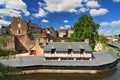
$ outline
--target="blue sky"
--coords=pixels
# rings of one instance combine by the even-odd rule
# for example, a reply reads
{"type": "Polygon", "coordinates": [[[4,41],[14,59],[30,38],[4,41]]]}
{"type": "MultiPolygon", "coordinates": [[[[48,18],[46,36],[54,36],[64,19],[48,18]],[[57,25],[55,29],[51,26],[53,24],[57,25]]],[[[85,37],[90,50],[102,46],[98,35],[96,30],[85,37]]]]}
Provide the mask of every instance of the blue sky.
{"type": "Polygon", "coordinates": [[[36,23],[42,26],[42,27],[53,26],[55,30],[60,28],[65,29],[69,27],[74,25],[74,24],[80,16],[84,14],[88,14],[88,15],[92,16],[95,22],[100,24],[100,26],[99,30],[98,30],[100,34],[111,35],[111,30],[113,29],[115,30],[115,34],[120,34],[120,0],[0,0],[0,26],[5,25],[9,25],[12,20],[13,17],[21,17],[24,21],[30,20],[34,23],[36,23]]]}

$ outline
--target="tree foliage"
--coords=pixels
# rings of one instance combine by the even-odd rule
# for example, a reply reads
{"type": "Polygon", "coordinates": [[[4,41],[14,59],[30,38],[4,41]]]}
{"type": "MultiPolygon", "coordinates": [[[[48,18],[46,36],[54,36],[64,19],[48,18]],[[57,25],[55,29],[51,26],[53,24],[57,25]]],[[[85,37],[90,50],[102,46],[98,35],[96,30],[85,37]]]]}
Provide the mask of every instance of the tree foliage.
{"type": "Polygon", "coordinates": [[[3,45],[3,43],[7,43],[12,40],[9,36],[2,36],[4,37],[0,37],[0,47],[4,46],[3,45]]]}
{"type": "Polygon", "coordinates": [[[93,49],[95,45],[95,41],[97,40],[98,36],[98,31],[97,31],[99,28],[99,24],[98,24],[94,22],[92,17],[86,14],[85,14],[80,17],[79,18],[77,22],[75,23],[74,24],[74,28],[73,26],[74,32],[71,36],[71,40],[77,42],[85,41],[84,40],[85,38],[89,38],[90,40],[90,44],[93,49]]]}
{"type": "MultiPolygon", "coordinates": [[[[0,78],[4,78],[2,79],[6,80],[7,75],[13,74],[21,72],[19,69],[13,67],[7,66],[9,65],[5,65],[1,63],[0,64],[0,78]]],[[[8,80],[8,79],[7,78],[7,80],[8,80]]]]}
{"type": "Polygon", "coordinates": [[[56,37],[59,37],[59,33],[57,29],[56,32],[56,37]]]}
{"type": "Polygon", "coordinates": [[[65,35],[62,37],[68,37],[68,29],[66,29],[65,35]]]}
{"type": "Polygon", "coordinates": [[[7,49],[2,46],[4,45],[2,44],[7,43],[12,40],[12,38],[8,36],[2,36],[4,37],[0,37],[0,57],[3,56],[7,56],[12,55],[17,53],[15,50],[7,49]]]}
{"type": "Polygon", "coordinates": [[[104,34],[100,34],[98,40],[98,42],[100,42],[104,44],[106,44],[108,41],[105,35],[104,34]]]}
{"type": "Polygon", "coordinates": [[[9,49],[7,49],[0,47],[0,58],[1,56],[4,57],[16,54],[17,52],[17,51],[9,49]]]}
{"type": "Polygon", "coordinates": [[[120,43],[120,33],[117,38],[120,43]]]}

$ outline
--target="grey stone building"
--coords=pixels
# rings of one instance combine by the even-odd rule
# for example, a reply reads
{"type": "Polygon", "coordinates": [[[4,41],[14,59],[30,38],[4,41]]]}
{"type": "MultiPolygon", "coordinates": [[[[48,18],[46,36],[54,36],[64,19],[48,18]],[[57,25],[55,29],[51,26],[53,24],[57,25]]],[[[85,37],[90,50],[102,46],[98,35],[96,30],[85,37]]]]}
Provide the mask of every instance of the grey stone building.
{"type": "Polygon", "coordinates": [[[48,44],[44,49],[44,60],[60,60],[58,61],[63,60],[92,60],[92,51],[91,47],[87,44],[83,42],[68,42],[62,43],[58,42],[54,42],[52,43],[48,43],[48,44]]]}

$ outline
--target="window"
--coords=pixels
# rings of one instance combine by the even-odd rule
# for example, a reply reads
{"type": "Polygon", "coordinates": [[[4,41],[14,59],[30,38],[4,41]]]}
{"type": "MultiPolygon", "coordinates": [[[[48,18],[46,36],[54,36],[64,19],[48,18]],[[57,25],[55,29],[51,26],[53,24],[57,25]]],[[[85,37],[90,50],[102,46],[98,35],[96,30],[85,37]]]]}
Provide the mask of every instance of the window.
{"type": "Polygon", "coordinates": [[[7,47],[7,42],[3,42],[3,47],[7,47]]]}
{"type": "Polygon", "coordinates": [[[18,22],[22,21],[20,20],[22,19],[18,18],[18,22]]]}
{"type": "Polygon", "coordinates": [[[80,49],[80,54],[83,54],[85,50],[84,49],[80,49]]]}
{"type": "Polygon", "coordinates": [[[22,30],[17,30],[17,34],[22,34],[22,30]]]}
{"type": "Polygon", "coordinates": [[[56,50],[57,49],[51,49],[51,53],[54,54],[56,50]]]}
{"type": "Polygon", "coordinates": [[[72,53],[72,49],[68,49],[68,54],[71,54],[72,53]]]}
{"type": "Polygon", "coordinates": [[[18,27],[21,28],[21,24],[19,22],[18,27]]]}

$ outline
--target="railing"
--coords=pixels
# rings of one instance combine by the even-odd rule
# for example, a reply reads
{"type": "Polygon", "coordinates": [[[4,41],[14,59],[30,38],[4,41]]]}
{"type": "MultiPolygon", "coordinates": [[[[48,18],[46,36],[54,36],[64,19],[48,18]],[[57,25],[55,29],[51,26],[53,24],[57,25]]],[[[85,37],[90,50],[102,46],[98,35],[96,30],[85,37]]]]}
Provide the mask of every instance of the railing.
{"type": "Polygon", "coordinates": [[[87,57],[92,57],[92,54],[91,53],[87,53],[81,54],[80,53],[74,54],[60,53],[56,53],[54,54],[48,53],[44,53],[44,57],[65,57],[63,58],[68,57],[75,58],[84,57],[89,58],[87,57]]]}

